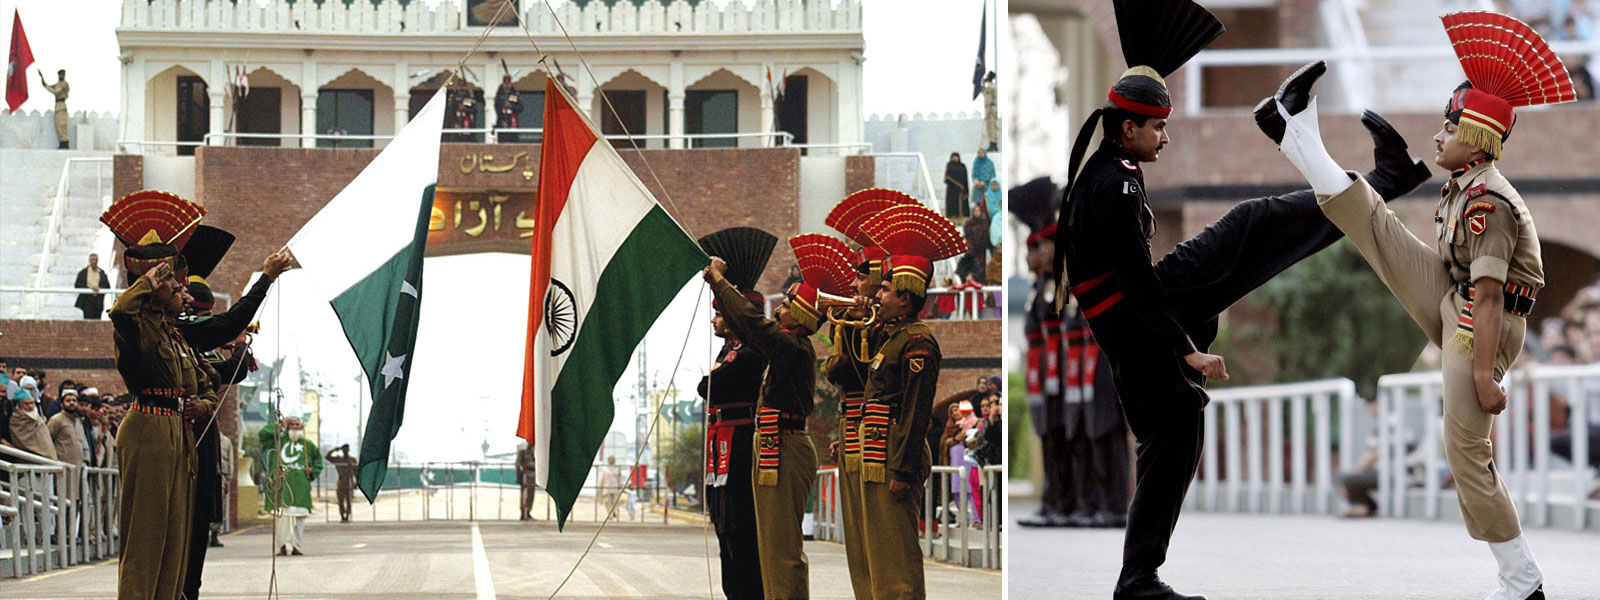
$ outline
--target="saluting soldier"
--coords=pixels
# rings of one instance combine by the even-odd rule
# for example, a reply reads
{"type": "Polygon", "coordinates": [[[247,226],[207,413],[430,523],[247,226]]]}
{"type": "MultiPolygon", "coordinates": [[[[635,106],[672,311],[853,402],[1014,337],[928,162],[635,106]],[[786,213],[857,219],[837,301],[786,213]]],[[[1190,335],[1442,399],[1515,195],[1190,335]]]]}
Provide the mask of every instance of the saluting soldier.
{"type": "Polygon", "coordinates": [[[1545,283],[1536,228],[1526,204],[1495,166],[1515,120],[1514,107],[1573,101],[1575,97],[1567,71],[1536,32],[1514,18],[1489,12],[1464,12],[1441,17],[1468,79],[1453,92],[1445,109],[1443,127],[1433,138],[1437,149],[1434,163],[1452,171],[1435,213],[1436,244],[1423,244],[1387,209],[1366,181],[1352,180],[1327,153],[1317,128],[1315,103],[1297,111],[1281,98],[1265,103],[1278,118],[1275,125],[1262,127],[1312,186],[1327,217],[1350,236],[1377,273],[1433,343],[1442,347],[1445,453],[1458,489],[1458,503],[1470,536],[1488,543],[1498,565],[1498,586],[1490,600],[1544,599],[1541,573],[1522,534],[1516,507],[1497,471],[1489,438],[1494,416],[1506,407],[1506,394],[1499,384],[1522,348],[1528,314],[1545,283]],[[1522,42],[1514,47],[1477,44],[1474,40],[1506,31],[1514,32],[1522,42]]]}
{"type": "Polygon", "coordinates": [[[116,453],[120,475],[119,529],[123,547],[119,557],[118,597],[177,599],[183,592],[193,506],[192,481],[197,467],[192,434],[183,419],[204,416],[215,408],[216,400],[200,367],[198,354],[188,345],[174,324],[189,298],[172,265],[204,211],[175,195],[147,190],[130,194],[111,206],[101,218],[126,246],[123,266],[134,282],[109,311],[114,328],[116,364],[128,390],[137,398],[119,428],[116,453]]]}
{"type": "Polygon", "coordinates": [[[808,562],[803,547],[802,523],[816,474],[817,460],[814,446],[806,430],[806,420],[815,407],[816,358],[810,337],[817,329],[821,315],[816,303],[816,288],[804,282],[792,285],[786,302],[774,309],[774,318],[763,317],[762,311],[742,296],[725,276],[729,264],[714,255],[704,274],[721,309],[726,325],[739,340],[768,361],[756,407],[754,484],[753,491],[762,582],[765,598],[772,600],[809,598],[808,562]]]}
{"type": "MultiPolygon", "coordinates": [[[[709,374],[700,381],[697,393],[708,401],[709,423],[706,435],[705,496],[708,513],[718,536],[723,591],[730,600],[760,600],[764,595],[752,472],[753,464],[756,408],[768,363],[762,354],[744,344],[728,324],[721,299],[713,299],[713,332],[725,341],[709,374]]],[[[723,277],[741,293],[738,304],[762,308],[765,298],[756,288],[778,239],[761,229],[738,227],[717,231],[698,240],[706,254],[727,257],[728,267],[723,277]]]]}

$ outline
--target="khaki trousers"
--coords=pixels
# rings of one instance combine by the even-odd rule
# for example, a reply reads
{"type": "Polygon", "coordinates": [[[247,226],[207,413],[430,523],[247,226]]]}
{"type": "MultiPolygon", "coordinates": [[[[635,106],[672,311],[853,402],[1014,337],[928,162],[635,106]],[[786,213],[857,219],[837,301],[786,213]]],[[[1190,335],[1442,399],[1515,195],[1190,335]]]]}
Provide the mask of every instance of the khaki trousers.
{"type": "Polygon", "coordinates": [[[870,573],[871,596],[864,597],[874,600],[919,600],[926,597],[923,566],[923,553],[919,538],[919,523],[924,491],[922,484],[912,486],[905,500],[896,502],[889,491],[889,483],[862,482],[861,486],[865,521],[865,542],[870,573]]]}
{"type": "MultiPolygon", "coordinates": [[[[758,461],[752,461],[752,483],[754,490],[757,540],[764,595],[767,600],[803,600],[809,598],[808,562],[803,546],[804,540],[802,524],[816,476],[817,460],[814,445],[807,434],[782,433],[780,443],[780,461],[777,486],[763,486],[758,483],[758,461]]],[[[753,435],[753,448],[759,448],[759,439],[753,435]]]]}
{"type": "Polygon", "coordinates": [[[174,600],[180,597],[184,583],[192,514],[192,474],[193,447],[188,440],[188,429],[180,417],[148,414],[134,410],[127,413],[120,427],[116,443],[120,480],[119,530],[122,547],[119,558],[118,583],[118,600],[174,600]]]}
{"type": "MultiPolygon", "coordinates": [[[[1352,186],[1336,196],[1318,196],[1319,204],[1329,219],[1352,240],[1383,281],[1434,344],[1442,348],[1444,435],[1446,456],[1457,487],[1457,498],[1470,536],[1486,542],[1505,542],[1522,534],[1516,508],[1495,466],[1489,436],[1494,416],[1482,410],[1478,402],[1470,353],[1446,345],[1456,327],[1456,318],[1465,302],[1458,294],[1446,263],[1434,246],[1423,242],[1408,231],[1365,180],[1358,178],[1352,186]]],[[[1526,327],[1525,317],[1504,314],[1493,375],[1498,382],[1520,352],[1526,327]]]]}
{"type": "Polygon", "coordinates": [[[847,564],[855,597],[859,599],[872,598],[871,573],[868,561],[868,547],[866,539],[867,516],[864,512],[861,472],[858,465],[855,471],[840,470],[837,487],[842,516],[843,533],[847,564]]]}

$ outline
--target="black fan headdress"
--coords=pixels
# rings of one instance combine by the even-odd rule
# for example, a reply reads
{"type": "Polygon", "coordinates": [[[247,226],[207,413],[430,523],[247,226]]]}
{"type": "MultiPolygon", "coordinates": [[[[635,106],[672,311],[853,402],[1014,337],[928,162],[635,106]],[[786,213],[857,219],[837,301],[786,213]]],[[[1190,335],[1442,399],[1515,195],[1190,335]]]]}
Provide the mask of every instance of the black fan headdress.
{"type": "Polygon", "coordinates": [[[706,235],[698,240],[699,245],[708,255],[720,257],[728,264],[726,279],[741,292],[753,292],[766,267],[778,240],[774,235],[754,227],[732,227],[706,235]]]}
{"type": "Polygon", "coordinates": [[[1021,185],[1011,188],[1007,193],[1007,209],[1027,226],[1032,233],[1039,234],[1048,229],[1053,231],[1057,212],[1059,211],[1061,196],[1057,187],[1048,177],[1039,177],[1021,185]]]}
{"type": "Polygon", "coordinates": [[[187,262],[189,275],[208,279],[216,267],[231,247],[235,240],[234,235],[221,229],[205,225],[198,225],[180,253],[187,262]]]}

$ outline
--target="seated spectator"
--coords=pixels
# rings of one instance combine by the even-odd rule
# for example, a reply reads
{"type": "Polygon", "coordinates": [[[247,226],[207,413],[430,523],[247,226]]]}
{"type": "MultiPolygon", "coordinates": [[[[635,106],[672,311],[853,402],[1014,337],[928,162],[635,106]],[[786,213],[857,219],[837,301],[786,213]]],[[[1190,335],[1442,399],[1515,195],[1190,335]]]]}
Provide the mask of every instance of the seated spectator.
{"type": "Polygon", "coordinates": [[[53,460],[55,459],[55,451],[43,416],[38,411],[36,401],[28,390],[24,389],[18,398],[10,420],[11,432],[13,436],[12,444],[19,449],[53,460]]]}

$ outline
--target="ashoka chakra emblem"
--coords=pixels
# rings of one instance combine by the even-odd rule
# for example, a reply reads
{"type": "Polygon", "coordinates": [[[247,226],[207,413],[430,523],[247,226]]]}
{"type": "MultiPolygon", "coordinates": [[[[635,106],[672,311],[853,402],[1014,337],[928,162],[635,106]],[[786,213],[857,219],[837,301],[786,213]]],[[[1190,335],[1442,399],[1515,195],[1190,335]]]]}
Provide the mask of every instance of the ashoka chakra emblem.
{"type": "Polygon", "coordinates": [[[576,303],[571,290],[559,280],[550,279],[551,286],[546,291],[544,326],[551,339],[551,356],[557,356],[569,350],[576,336],[577,324],[576,303]]]}

